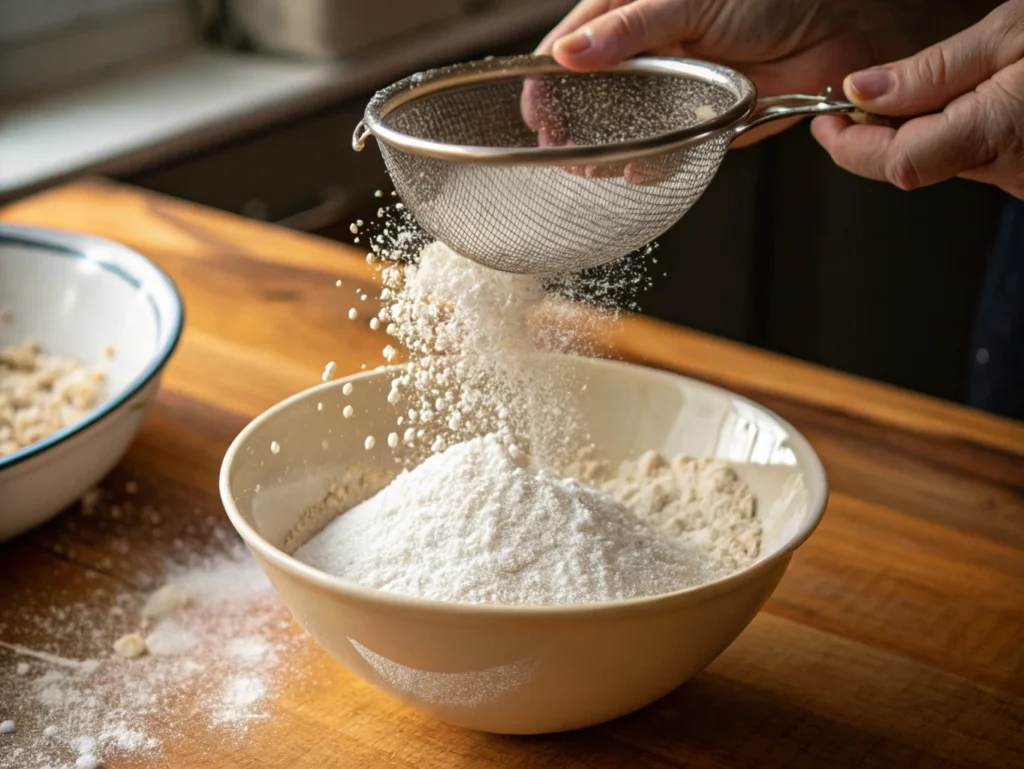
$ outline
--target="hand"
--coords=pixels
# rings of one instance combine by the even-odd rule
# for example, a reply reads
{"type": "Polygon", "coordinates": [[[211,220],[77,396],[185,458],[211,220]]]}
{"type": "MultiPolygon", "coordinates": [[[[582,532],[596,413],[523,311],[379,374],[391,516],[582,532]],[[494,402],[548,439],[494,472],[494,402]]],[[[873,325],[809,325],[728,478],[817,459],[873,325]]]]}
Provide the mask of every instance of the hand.
{"type": "Polygon", "coordinates": [[[905,190],[931,185],[954,176],[992,184],[1024,200],[1024,0],[1010,0],[970,28],[907,59],[851,75],[843,85],[848,98],[866,110],[885,115],[903,117],[932,114],[911,119],[897,129],[859,125],[839,116],[818,117],[812,124],[812,133],[838,165],[856,174],[891,183],[905,190]]]}
{"type": "MultiPolygon", "coordinates": [[[[864,0],[849,4],[835,0],[583,0],[540,44],[537,53],[551,53],[565,67],[582,72],[605,68],[640,53],[699,58],[725,64],[750,76],[763,96],[791,93],[818,93],[825,85],[839,86],[845,74],[876,62],[875,53],[862,33],[872,16],[860,7],[872,4],[864,0]]],[[[778,122],[755,131],[736,142],[738,146],[782,130],[788,123],[778,122]]],[[[524,99],[524,115],[528,115],[528,99],[524,99]]]]}

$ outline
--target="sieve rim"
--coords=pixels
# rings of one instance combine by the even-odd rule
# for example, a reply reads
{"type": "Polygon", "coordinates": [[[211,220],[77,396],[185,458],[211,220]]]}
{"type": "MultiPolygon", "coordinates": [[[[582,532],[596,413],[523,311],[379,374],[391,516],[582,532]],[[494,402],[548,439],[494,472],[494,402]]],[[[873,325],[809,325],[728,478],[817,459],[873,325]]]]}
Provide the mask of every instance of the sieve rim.
{"type": "Polygon", "coordinates": [[[671,76],[697,81],[725,88],[738,96],[735,104],[713,118],[686,127],[641,138],[600,144],[551,147],[496,147],[452,144],[419,138],[386,125],[387,116],[403,105],[446,90],[480,83],[554,74],[585,75],[562,67],[550,56],[523,55],[507,57],[495,57],[433,69],[407,77],[377,92],[368,104],[353,139],[353,146],[358,150],[369,135],[391,148],[416,155],[462,164],[557,166],[588,163],[618,163],[654,156],[700,144],[742,125],[757,106],[757,90],[750,79],[729,67],[693,59],[640,56],[599,72],[671,76]]]}

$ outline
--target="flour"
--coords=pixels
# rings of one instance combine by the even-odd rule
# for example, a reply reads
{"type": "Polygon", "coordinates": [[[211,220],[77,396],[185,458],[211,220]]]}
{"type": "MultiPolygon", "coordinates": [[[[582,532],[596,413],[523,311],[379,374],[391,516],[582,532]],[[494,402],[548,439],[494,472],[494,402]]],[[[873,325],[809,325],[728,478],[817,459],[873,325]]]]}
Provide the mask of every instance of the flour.
{"type": "Polygon", "coordinates": [[[257,636],[255,637],[237,638],[231,639],[227,645],[226,651],[229,656],[251,660],[255,660],[263,657],[271,653],[271,646],[263,639],[257,636]]]}
{"type": "Polygon", "coordinates": [[[199,640],[196,635],[181,626],[172,619],[163,619],[157,625],[154,630],[145,637],[144,641],[149,654],[156,656],[175,656],[185,654],[199,645],[199,640]]]}
{"type": "MultiPolygon", "coordinates": [[[[372,238],[368,260],[382,270],[381,310],[368,324],[389,337],[381,352],[388,365],[398,359],[400,345],[408,364],[394,374],[386,400],[393,407],[396,430],[387,434],[387,443],[406,470],[375,495],[354,500],[335,486],[323,501],[306,512],[285,544],[301,561],[359,583],[407,595],[469,603],[540,604],[604,601],[670,592],[712,580],[750,563],[759,554],[760,532],[752,495],[727,466],[700,465],[693,473],[663,471],[647,456],[640,465],[612,468],[590,461],[576,461],[580,447],[590,445],[587,421],[574,394],[587,389],[583,372],[548,352],[589,353],[593,333],[604,319],[593,308],[612,308],[626,295],[645,286],[645,270],[624,262],[589,274],[548,279],[492,271],[416,234],[399,211],[387,219],[380,209],[381,233],[372,238]],[[342,514],[324,528],[326,517],[342,514]]],[[[349,403],[342,413],[347,420],[360,416],[349,403]]],[[[691,460],[679,459],[665,468],[688,468],[691,460]]],[[[363,434],[367,449],[376,445],[378,436],[363,434]]],[[[641,257],[656,264],[649,248],[641,257]]]]}
{"type": "MultiPolygon", "coordinates": [[[[618,304],[630,305],[629,297],[646,285],[645,270],[633,260],[631,270],[618,265],[583,276],[546,278],[497,272],[460,256],[441,243],[426,241],[397,204],[387,217],[381,209],[380,233],[369,256],[381,271],[381,310],[369,322],[370,330],[383,330],[389,341],[381,346],[386,365],[405,357],[407,369],[393,378],[387,401],[395,407],[395,430],[387,445],[394,449],[411,447],[420,453],[437,453],[457,442],[494,432],[505,443],[517,443],[547,463],[565,463],[585,436],[585,428],[566,393],[576,374],[544,354],[552,352],[588,353],[597,329],[616,317],[618,304]],[[571,317],[563,311],[568,297],[570,306],[590,305],[592,312],[571,317]]],[[[354,410],[346,406],[345,417],[354,416],[354,410]]]]}
{"type": "Polygon", "coordinates": [[[471,603],[538,604],[597,602],[661,594],[700,584],[723,574],[707,552],[644,523],[611,496],[575,481],[515,460],[497,437],[489,434],[453,446],[398,477],[377,495],[343,514],[295,553],[295,557],[321,570],[374,588],[431,599],[471,603]]]}
{"type": "Polygon", "coordinates": [[[223,688],[219,698],[219,704],[213,715],[214,724],[231,723],[237,723],[265,717],[259,706],[267,693],[267,684],[264,677],[257,675],[241,675],[230,678],[223,688]]]}
{"type": "Polygon", "coordinates": [[[709,552],[730,571],[749,566],[760,554],[762,527],[757,515],[755,497],[728,463],[711,459],[696,459],[681,456],[669,461],[656,452],[648,451],[635,460],[623,462],[616,466],[607,462],[582,460],[568,469],[570,473],[607,493],[624,504],[638,517],[677,538],[684,539],[709,552]]]}
{"type": "MultiPolygon", "coordinates": [[[[505,442],[532,440],[534,453],[543,454],[558,450],[554,440],[536,427],[548,423],[530,418],[545,404],[548,410],[560,410],[564,399],[554,385],[558,374],[539,364],[541,344],[530,324],[532,314],[548,299],[543,287],[535,277],[498,273],[461,257],[442,244],[432,243],[423,248],[415,265],[404,267],[389,265],[382,270],[383,286],[380,319],[389,323],[390,333],[404,348],[408,356],[408,369],[393,379],[388,401],[397,407],[396,417],[418,428],[411,441],[419,441],[436,453],[457,442],[493,431],[505,442]]],[[[381,351],[388,363],[395,357],[390,343],[381,351]]]]}
{"type": "MultiPolygon", "coordinates": [[[[55,607],[37,615],[26,606],[20,632],[35,628],[33,639],[45,639],[44,649],[0,641],[0,717],[14,719],[17,731],[0,737],[0,769],[49,766],[58,769],[115,765],[115,759],[135,757],[132,765],[160,765],[161,739],[199,738],[219,741],[242,737],[252,723],[268,718],[268,703],[285,681],[301,680],[305,672],[292,666],[291,659],[309,640],[287,623],[287,615],[261,571],[233,535],[216,535],[206,554],[196,554],[177,562],[157,565],[136,579],[165,587],[148,595],[126,587],[111,596],[98,595],[81,604],[55,607]],[[128,653],[147,648],[150,653],[128,659],[115,652],[114,643],[133,636],[128,653]],[[87,659],[77,658],[83,651],[94,656],[87,659]]],[[[110,517],[110,505],[99,504],[90,509],[89,517],[110,517]]]]}
{"type": "Polygon", "coordinates": [[[100,769],[103,763],[102,759],[92,753],[87,752],[79,755],[74,764],[75,769],[100,769]]]}
{"type": "Polygon", "coordinates": [[[142,607],[141,614],[142,618],[159,620],[170,615],[188,603],[188,594],[176,585],[168,584],[153,593],[142,607]]]}

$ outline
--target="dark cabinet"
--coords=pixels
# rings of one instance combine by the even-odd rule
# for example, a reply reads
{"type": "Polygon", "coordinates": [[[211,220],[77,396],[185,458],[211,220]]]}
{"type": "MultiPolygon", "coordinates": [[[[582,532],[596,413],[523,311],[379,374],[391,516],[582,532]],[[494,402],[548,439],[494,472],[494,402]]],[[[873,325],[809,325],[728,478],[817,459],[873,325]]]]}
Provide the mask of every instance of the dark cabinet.
{"type": "Polygon", "coordinates": [[[959,180],[911,193],[852,176],[834,166],[803,125],[752,148],[733,151],[706,195],[683,220],[662,238],[659,253],[669,275],[659,280],[645,307],[650,314],[835,368],[953,400],[962,400],[966,389],[970,333],[983,270],[1004,197],[995,189],[959,180]]]}

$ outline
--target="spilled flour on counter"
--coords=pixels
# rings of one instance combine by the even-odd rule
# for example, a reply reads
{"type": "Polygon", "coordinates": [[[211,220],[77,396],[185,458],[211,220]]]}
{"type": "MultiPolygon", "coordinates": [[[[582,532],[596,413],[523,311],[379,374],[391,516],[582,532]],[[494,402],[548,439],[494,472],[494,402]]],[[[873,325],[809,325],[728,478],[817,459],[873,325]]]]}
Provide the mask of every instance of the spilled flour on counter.
{"type": "Polygon", "coordinates": [[[34,648],[8,643],[0,644],[0,718],[14,718],[17,731],[0,737],[0,769],[101,767],[120,757],[140,757],[156,764],[165,740],[197,738],[214,742],[242,737],[252,723],[269,718],[272,697],[285,681],[304,675],[289,663],[296,651],[308,641],[292,625],[263,574],[237,539],[216,546],[213,553],[170,564],[155,577],[167,584],[147,598],[126,587],[107,601],[52,608],[44,615],[26,614],[26,623],[40,632],[46,643],[34,648]],[[83,638],[93,655],[89,660],[70,657],[65,649],[83,649],[83,638]],[[128,634],[139,638],[116,652],[114,645],[128,634]]]}
{"type": "MultiPolygon", "coordinates": [[[[374,496],[340,515],[295,552],[295,557],[323,571],[371,587],[422,598],[457,602],[513,605],[599,602],[662,594],[709,582],[756,558],[761,534],[751,494],[728,466],[714,462],[695,463],[709,472],[690,472],[693,462],[682,458],[672,463],[648,455],[617,468],[607,492],[530,464],[527,455],[514,456],[495,435],[487,435],[455,445],[401,475],[374,496]]],[[[586,470],[595,478],[603,466],[591,463],[586,470]]]]}

